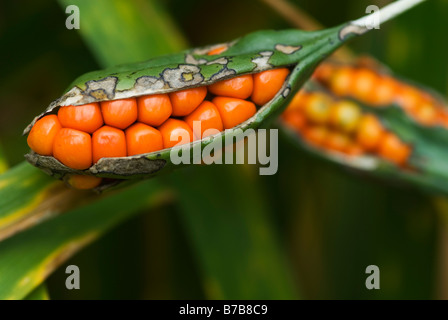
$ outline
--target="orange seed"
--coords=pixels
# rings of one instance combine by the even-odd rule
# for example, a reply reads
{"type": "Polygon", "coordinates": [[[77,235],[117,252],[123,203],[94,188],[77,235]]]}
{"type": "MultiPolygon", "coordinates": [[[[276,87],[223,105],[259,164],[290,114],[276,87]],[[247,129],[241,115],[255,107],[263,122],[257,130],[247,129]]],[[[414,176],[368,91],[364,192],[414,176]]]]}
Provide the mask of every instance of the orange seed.
{"type": "Polygon", "coordinates": [[[289,69],[285,68],[281,68],[277,69],[274,69],[261,72],[253,75],[253,91],[251,99],[256,105],[261,106],[265,104],[269,101],[276,95],[283,85],[285,80],[289,73],[289,69]]]}
{"type": "Polygon", "coordinates": [[[323,141],[323,146],[328,149],[340,152],[346,152],[349,147],[351,142],[349,138],[346,134],[339,132],[330,131],[325,137],[323,141]]]}
{"type": "Polygon", "coordinates": [[[203,101],[199,107],[184,119],[193,131],[196,137],[202,139],[209,135],[213,131],[210,131],[204,134],[205,130],[214,129],[218,131],[223,131],[223,124],[220,113],[217,108],[213,103],[208,101],[203,101]],[[195,126],[195,122],[200,122],[201,127],[199,132],[199,127],[195,126]]]}
{"type": "Polygon", "coordinates": [[[126,138],[127,154],[129,156],[148,153],[164,149],[163,148],[163,142],[162,135],[159,130],[145,124],[141,123],[136,123],[130,127],[126,129],[125,134],[126,138]]]}
{"type": "Polygon", "coordinates": [[[395,135],[391,133],[386,133],[383,137],[380,142],[379,151],[380,156],[400,166],[405,164],[412,150],[405,144],[395,135]]]}
{"type": "Polygon", "coordinates": [[[127,155],[125,134],[122,130],[112,127],[108,126],[104,126],[99,129],[93,133],[92,138],[93,162],[95,163],[102,158],[113,157],[124,157],[127,155]]]}
{"type": "Polygon", "coordinates": [[[251,74],[247,75],[244,75],[229,79],[217,82],[209,86],[208,88],[211,93],[220,96],[233,97],[235,98],[246,99],[251,96],[253,89],[253,78],[251,74]]]}
{"type": "Polygon", "coordinates": [[[303,132],[303,138],[309,143],[314,145],[321,146],[323,143],[325,139],[328,134],[328,130],[325,126],[315,125],[305,128],[303,132]]]}
{"type": "Polygon", "coordinates": [[[306,124],[306,120],[305,116],[301,113],[296,111],[287,111],[283,113],[282,117],[286,124],[296,131],[300,132],[305,128],[306,124]]]}
{"type": "Polygon", "coordinates": [[[353,96],[361,101],[366,103],[370,103],[375,102],[375,95],[376,87],[379,82],[379,78],[377,74],[369,69],[363,68],[358,70],[354,72],[353,87],[353,91],[352,96],[353,96]]]}
{"type": "Polygon", "coordinates": [[[172,105],[168,95],[166,94],[158,94],[154,95],[150,95],[144,96],[137,98],[138,110],[138,121],[154,127],[161,125],[164,122],[171,116],[172,112],[172,105]]]}
{"type": "Polygon", "coordinates": [[[217,55],[222,53],[228,49],[227,45],[222,45],[210,50],[207,54],[208,55],[217,55]]]}
{"type": "Polygon", "coordinates": [[[122,99],[109,101],[105,101],[101,102],[101,108],[103,116],[104,121],[106,125],[114,127],[121,129],[125,129],[137,120],[137,102],[135,98],[130,98],[128,99],[122,99]]]}
{"type": "Polygon", "coordinates": [[[58,112],[58,117],[62,127],[66,128],[70,128],[82,131],[89,133],[92,133],[103,125],[103,120],[100,107],[98,103],[92,103],[78,106],[65,106],[60,108],[58,112]]]}
{"type": "Polygon", "coordinates": [[[53,153],[53,143],[56,135],[62,127],[56,115],[47,115],[36,122],[32,128],[27,138],[27,142],[30,148],[35,152],[41,155],[47,156],[51,156],[53,153]]]}
{"type": "Polygon", "coordinates": [[[76,189],[85,190],[92,189],[96,187],[101,183],[102,179],[103,178],[93,176],[85,175],[79,175],[73,174],[75,175],[70,175],[68,179],[67,178],[67,183],[72,187],[76,189]]]}
{"type": "Polygon", "coordinates": [[[184,121],[170,118],[158,128],[162,135],[163,140],[164,148],[170,148],[179,145],[189,143],[195,140],[195,137],[192,130],[188,124],[184,121]]]}
{"type": "Polygon", "coordinates": [[[175,92],[169,94],[172,106],[172,116],[185,116],[189,114],[197,108],[202,102],[207,94],[207,90],[205,86],[201,87],[183,90],[175,92]]]}
{"type": "Polygon", "coordinates": [[[215,97],[212,101],[218,109],[223,123],[224,129],[229,129],[234,127],[245,121],[251,117],[256,113],[256,108],[253,102],[235,98],[223,97],[215,97]]]}
{"type": "Polygon", "coordinates": [[[362,116],[356,131],[356,139],[360,146],[366,150],[371,151],[376,150],[384,133],[383,127],[378,119],[372,115],[368,114],[362,116]]]}
{"type": "Polygon", "coordinates": [[[300,90],[293,98],[289,104],[286,110],[288,111],[292,110],[303,111],[305,107],[307,102],[307,98],[311,95],[304,90],[300,90]]]}
{"type": "Polygon", "coordinates": [[[89,168],[92,164],[92,141],[90,136],[88,133],[74,129],[68,128],[63,128],[56,134],[53,146],[53,156],[63,164],[73,169],[82,170],[89,168]]]}
{"type": "Polygon", "coordinates": [[[395,97],[397,93],[397,85],[396,80],[392,78],[387,76],[381,76],[378,80],[372,93],[372,97],[370,102],[375,105],[384,106],[391,105],[394,101],[395,97]]]}

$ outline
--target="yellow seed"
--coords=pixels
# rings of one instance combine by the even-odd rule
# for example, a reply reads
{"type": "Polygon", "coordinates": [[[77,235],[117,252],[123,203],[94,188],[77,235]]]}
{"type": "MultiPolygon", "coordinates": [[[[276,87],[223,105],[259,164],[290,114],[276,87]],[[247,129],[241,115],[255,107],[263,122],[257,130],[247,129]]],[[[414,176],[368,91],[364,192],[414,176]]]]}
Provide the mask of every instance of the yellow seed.
{"type": "Polygon", "coordinates": [[[332,101],[328,96],[322,93],[311,93],[306,101],[304,113],[308,120],[314,123],[319,124],[324,124],[328,123],[330,112],[330,108],[332,101]]]}
{"type": "Polygon", "coordinates": [[[339,96],[350,96],[353,89],[353,81],[355,72],[352,68],[348,67],[342,67],[336,69],[333,75],[330,77],[329,86],[332,92],[339,96]]]}
{"type": "Polygon", "coordinates": [[[361,113],[360,108],[356,103],[346,100],[342,100],[335,103],[331,106],[330,113],[330,124],[334,126],[338,130],[340,130],[349,133],[354,131],[359,123],[361,117],[361,113]]]}

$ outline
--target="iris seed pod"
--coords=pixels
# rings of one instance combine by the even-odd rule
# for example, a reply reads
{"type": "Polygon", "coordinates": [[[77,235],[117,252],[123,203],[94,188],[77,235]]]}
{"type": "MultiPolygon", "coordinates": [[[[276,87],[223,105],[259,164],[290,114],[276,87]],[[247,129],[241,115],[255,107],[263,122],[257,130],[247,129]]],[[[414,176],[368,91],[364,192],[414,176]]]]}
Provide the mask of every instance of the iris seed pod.
{"type": "Polygon", "coordinates": [[[441,96],[432,90],[393,75],[385,66],[371,60],[361,59],[351,64],[326,62],[317,69],[312,78],[294,98],[282,116],[282,123],[288,135],[301,147],[319,157],[368,174],[422,189],[425,191],[448,194],[448,167],[446,147],[448,143],[448,105],[441,96]],[[325,107],[309,112],[310,106],[317,105],[316,101],[327,105],[326,118],[322,114],[325,107]],[[374,87],[365,94],[360,88],[365,85],[374,87]],[[340,83],[344,83],[345,88],[341,91],[340,83]],[[316,119],[327,119],[318,123],[316,119]],[[371,80],[373,84],[365,84],[371,80]],[[366,74],[369,80],[365,79],[366,74]]]}
{"type": "MultiPolygon", "coordinates": [[[[170,148],[137,155],[128,156],[126,152],[126,129],[145,118],[145,113],[159,105],[150,101],[154,97],[165,97],[166,112],[144,124],[151,126],[148,132],[157,124],[162,130],[162,140],[171,135],[171,130],[177,131],[189,125],[182,118],[188,116],[204,101],[215,101],[225,128],[232,125],[228,130],[202,138],[192,137],[186,151],[198,147],[202,149],[217,139],[221,139],[223,145],[226,135],[233,135],[235,130],[255,129],[266,125],[282,112],[291,98],[308,78],[319,63],[348,40],[369,30],[367,26],[368,16],[334,28],[311,32],[295,30],[275,31],[259,31],[227,43],[192,49],[180,53],[155,58],[144,62],[118,66],[99,71],[90,72],[77,78],[65,93],[57,99],[24,130],[24,134],[36,135],[37,139],[46,139],[42,131],[33,133],[33,127],[47,116],[57,114],[63,124],[64,138],[56,134],[55,141],[60,144],[52,155],[30,152],[24,156],[30,163],[57,178],[69,181],[71,176],[84,175],[106,178],[96,189],[101,190],[124,179],[147,178],[174,168],[170,158],[170,148]],[[233,97],[213,97],[207,87],[213,86],[212,92],[219,92],[223,88],[228,91],[228,86],[216,86],[218,82],[249,75],[253,75],[253,91],[248,101],[240,99],[251,93],[243,90],[233,97]],[[263,77],[262,73],[274,69],[279,81],[268,82],[269,77],[263,77]],[[232,108],[238,106],[237,112],[230,116],[221,110],[229,110],[229,105],[223,108],[222,103],[232,104],[232,108]],[[91,115],[92,121],[80,122],[76,120],[78,114],[91,115]],[[107,140],[114,144],[117,150],[107,150],[107,140]],[[72,108],[71,112],[65,112],[65,108],[72,108]],[[89,145],[94,149],[89,155],[89,145]],[[67,121],[66,114],[73,115],[67,121]],[[242,119],[234,119],[243,113],[242,119]],[[79,153],[82,161],[77,163],[79,153]],[[144,111],[140,105],[145,105],[144,111]]],[[[381,24],[424,0],[403,0],[391,4],[381,10],[381,24]]],[[[164,146],[170,145],[164,140],[164,146]]]]}

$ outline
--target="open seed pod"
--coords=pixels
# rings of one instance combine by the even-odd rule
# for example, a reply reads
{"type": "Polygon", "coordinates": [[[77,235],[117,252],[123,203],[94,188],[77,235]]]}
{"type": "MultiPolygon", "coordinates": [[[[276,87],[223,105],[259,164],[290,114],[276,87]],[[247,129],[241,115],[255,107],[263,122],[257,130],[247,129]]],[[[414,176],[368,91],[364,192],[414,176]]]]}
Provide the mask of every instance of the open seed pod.
{"type": "Polygon", "coordinates": [[[439,94],[425,87],[405,80],[395,75],[387,68],[371,60],[361,59],[352,64],[327,62],[318,67],[312,78],[291,102],[281,118],[288,135],[302,147],[318,156],[365,173],[419,188],[430,192],[448,194],[448,170],[446,146],[448,142],[448,105],[439,94]]]}
{"type": "MultiPolygon", "coordinates": [[[[125,180],[147,178],[180,166],[173,163],[171,156],[172,152],[188,153],[192,164],[194,148],[202,149],[217,141],[230,141],[229,136],[266,125],[283,111],[289,100],[309,77],[320,62],[349,39],[368,31],[365,17],[337,27],[314,32],[294,30],[256,32],[231,42],[189,50],[176,54],[159,57],[145,62],[119,66],[85,74],[78,78],[61,97],[56,100],[25,129],[24,134],[29,134],[28,141],[32,151],[25,156],[30,163],[57,178],[65,180],[75,187],[102,190],[125,180]],[[221,132],[199,137],[187,123],[192,116],[206,101],[214,105],[224,127],[211,127],[221,132]],[[246,75],[252,79],[253,86],[248,95],[235,97],[227,90],[214,90],[213,87],[230,87],[222,81],[237,81],[246,75]],[[163,108],[147,101],[157,97],[165,97],[164,106],[171,104],[171,112],[164,112],[165,116],[142,116],[152,104],[152,109],[163,108]],[[185,145],[173,144],[172,133],[181,131],[190,133],[185,145]],[[149,149],[136,142],[141,128],[154,139],[143,139],[153,146],[149,149]],[[270,83],[266,72],[276,75],[270,83]],[[138,145],[130,152],[130,143],[138,145]],[[191,97],[185,97],[186,91],[191,97]]],[[[385,7],[380,22],[384,22],[423,0],[405,0],[385,7]]],[[[200,122],[202,116],[196,115],[200,122]]]]}

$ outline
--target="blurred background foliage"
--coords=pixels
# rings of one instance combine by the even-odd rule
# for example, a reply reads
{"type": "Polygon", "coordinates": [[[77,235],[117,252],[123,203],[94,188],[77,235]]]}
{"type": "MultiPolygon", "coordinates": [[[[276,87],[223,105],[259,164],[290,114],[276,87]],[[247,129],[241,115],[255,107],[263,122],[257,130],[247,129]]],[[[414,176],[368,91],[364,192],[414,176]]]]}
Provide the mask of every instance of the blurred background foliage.
{"type": "MultiPolygon", "coordinates": [[[[184,299],[219,298],[239,299],[350,298],[412,299],[448,298],[446,213],[435,206],[432,197],[402,186],[388,185],[309,156],[281,136],[279,148],[279,172],[273,176],[259,176],[256,166],[194,166],[157,179],[172,190],[172,199],[150,209],[137,209],[143,214],[135,215],[64,263],[46,281],[49,297],[56,299],[184,299]],[[70,264],[79,265],[81,272],[81,291],[65,289],[65,267],[70,264]],[[381,289],[369,291],[365,287],[365,268],[373,263],[381,269],[381,289]]],[[[90,19],[102,20],[103,11],[81,12],[81,32],[65,29],[65,5],[83,1],[24,0],[0,3],[1,74],[0,79],[0,132],[1,150],[10,165],[19,164],[28,149],[21,130],[53,100],[61,94],[76,76],[111,63],[83,35],[83,14],[90,14],[90,19]]],[[[227,41],[255,30],[291,28],[290,24],[263,1],[253,0],[189,0],[137,0],[132,2],[151,17],[152,37],[159,40],[144,45],[160,45],[159,52],[227,41]]],[[[446,41],[448,2],[444,0],[431,0],[349,45],[357,53],[368,53],[386,64],[398,74],[432,87],[446,96],[448,92],[448,45],[446,41]]],[[[381,7],[390,1],[354,0],[289,0],[327,27],[364,15],[367,5],[375,4],[381,7]]],[[[131,45],[145,40],[137,34],[124,35],[131,45]]],[[[123,1],[115,0],[132,22],[133,18],[123,1]]],[[[129,57],[129,61],[146,58],[143,53],[129,57]]],[[[119,20],[110,30],[121,30],[119,20]]],[[[41,296],[40,286],[35,292],[41,296]]]]}

